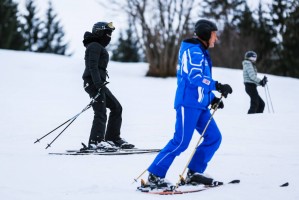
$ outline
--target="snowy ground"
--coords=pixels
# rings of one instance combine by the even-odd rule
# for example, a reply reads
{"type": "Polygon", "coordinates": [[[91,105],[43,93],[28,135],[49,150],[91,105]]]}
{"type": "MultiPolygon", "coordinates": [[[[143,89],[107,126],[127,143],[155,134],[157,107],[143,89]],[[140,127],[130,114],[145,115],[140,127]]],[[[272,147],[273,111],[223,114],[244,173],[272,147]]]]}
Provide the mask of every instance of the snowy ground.
{"type": "MultiPolygon", "coordinates": [[[[154,159],[155,155],[103,156],[56,156],[47,154],[51,152],[61,152],[67,149],[80,148],[80,142],[87,142],[93,114],[91,110],[85,111],[49,149],[45,150],[46,145],[56,136],[57,132],[47,137],[38,144],[33,144],[35,140],[82,110],[89,102],[89,98],[83,90],[81,77],[84,67],[83,59],[49,55],[0,50],[1,77],[0,82],[1,106],[0,129],[0,198],[4,200],[38,200],[129,199],[134,200],[145,199],[210,199],[235,200],[269,199],[273,200],[290,199],[299,199],[299,173],[298,124],[299,110],[298,106],[299,80],[268,75],[270,93],[276,114],[268,113],[267,107],[264,114],[246,115],[249,104],[249,99],[244,90],[241,71],[218,68],[214,68],[214,78],[223,83],[229,83],[233,87],[234,93],[224,100],[225,109],[217,111],[215,118],[223,134],[223,143],[208,167],[206,173],[219,180],[228,181],[236,178],[241,179],[241,184],[227,186],[199,193],[171,196],[157,196],[138,193],[134,190],[138,184],[132,184],[133,179],[140,175],[154,159]],[[291,186],[284,188],[278,186],[288,181],[291,186]]],[[[123,117],[122,136],[140,148],[162,148],[173,135],[175,116],[173,102],[176,85],[176,78],[159,79],[143,77],[148,67],[145,63],[127,64],[111,62],[109,66],[110,83],[108,86],[122,104],[124,110],[123,117]]],[[[188,150],[175,160],[167,175],[168,180],[176,182],[199,138],[198,134],[194,134],[193,141],[188,150]]],[[[264,88],[258,88],[262,98],[266,101],[264,88]]]]}

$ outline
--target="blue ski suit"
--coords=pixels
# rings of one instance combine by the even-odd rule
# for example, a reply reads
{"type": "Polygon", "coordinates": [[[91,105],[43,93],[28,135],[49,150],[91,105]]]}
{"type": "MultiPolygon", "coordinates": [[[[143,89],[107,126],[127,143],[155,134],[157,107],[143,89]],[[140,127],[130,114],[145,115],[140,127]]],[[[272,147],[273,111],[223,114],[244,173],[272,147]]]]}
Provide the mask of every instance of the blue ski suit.
{"type": "MultiPolygon", "coordinates": [[[[195,129],[200,134],[202,133],[211,115],[210,111],[208,107],[215,96],[211,91],[216,90],[217,82],[212,79],[212,63],[208,52],[197,38],[193,38],[191,39],[187,39],[182,42],[179,53],[179,66],[177,72],[177,88],[174,106],[176,110],[176,117],[175,132],[173,137],[157,156],[148,169],[149,172],[159,177],[164,178],[175,157],[187,149],[192,138],[195,129]]],[[[222,137],[220,132],[213,118],[212,119],[203,137],[203,142],[198,146],[194,155],[188,167],[190,170],[201,173],[205,171],[207,165],[220,145],[222,137]]]]}

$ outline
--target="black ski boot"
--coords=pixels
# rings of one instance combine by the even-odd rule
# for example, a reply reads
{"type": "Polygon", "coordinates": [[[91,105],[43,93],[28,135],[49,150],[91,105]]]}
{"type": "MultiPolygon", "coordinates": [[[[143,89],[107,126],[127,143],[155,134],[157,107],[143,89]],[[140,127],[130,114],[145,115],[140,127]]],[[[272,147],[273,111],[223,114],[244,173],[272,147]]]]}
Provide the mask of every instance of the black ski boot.
{"type": "Polygon", "coordinates": [[[175,186],[174,186],[170,183],[166,181],[164,180],[166,179],[157,176],[151,173],[150,173],[148,177],[148,182],[147,180],[146,186],[151,188],[152,189],[161,189],[165,190],[172,191],[175,186]]]}
{"type": "Polygon", "coordinates": [[[135,147],[135,145],[129,143],[125,140],[121,138],[122,139],[112,141],[110,140],[106,142],[111,143],[109,144],[113,145],[122,149],[131,149],[135,147]]]}
{"type": "Polygon", "coordinates": [[[195,172],[191,170],[190,169],[187,173],[187,176],[185,180],[186,184],[197,185],[201,184],[209,186],[213,186],[214,184],[214,180],[211,178],[209,178],[197,172],[195,172]]]}

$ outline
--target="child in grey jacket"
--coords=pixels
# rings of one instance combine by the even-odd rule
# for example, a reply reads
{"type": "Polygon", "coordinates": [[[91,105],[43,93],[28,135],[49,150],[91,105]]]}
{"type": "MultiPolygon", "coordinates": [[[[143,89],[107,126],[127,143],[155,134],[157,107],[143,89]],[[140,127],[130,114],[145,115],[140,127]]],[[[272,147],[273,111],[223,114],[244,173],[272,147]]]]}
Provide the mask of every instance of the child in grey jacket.
{"type": "Polygon", "coordinates": [[[255,64],[257,59],[257,54],[253,51],[247,51],[245,54],[245,58],[243,62],[242,61],[243,69],[243,75],[246,93],[249,95],[250,99],[250,107],[248,111],[248,114],[261,113],[263,113],[265,105],[264,101],[263,100],[259,95],[257,90],[257,86],[261,86],[264,87],[268,81],[266,76],[265,76],[261,79],[257,77],[257,69],[255,64]]]}

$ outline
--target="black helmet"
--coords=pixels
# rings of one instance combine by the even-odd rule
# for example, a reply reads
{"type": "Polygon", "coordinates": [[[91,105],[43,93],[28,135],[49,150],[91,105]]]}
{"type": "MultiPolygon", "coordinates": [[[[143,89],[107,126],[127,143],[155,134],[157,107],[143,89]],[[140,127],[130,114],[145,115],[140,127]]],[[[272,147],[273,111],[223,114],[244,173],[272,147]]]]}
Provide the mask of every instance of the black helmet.
{"type": "Polygon", "coordinates": [[[112,33],[113,30],[114,32],[115,28],[112,23],[113,22],[106,23],[108,22],[98,22],[94,24],[92,29],[92,33],[101,37],[105,31],[110,31],[112,33]]]}
{"type": "Polygon", "coordinates": [[[218,29],[215,23],[211,21],[204,19],[200,20],[198,20],[195,25],[194,31],[195,35],[202,39],[203,40],[207,42],[208,42],[211,36],[211,32],[213,31],[217,31],[218,29]]]}
{"type": "Polygon", "coordinates": [[[246,60],[249,60],[253,62],[256,62],[257,58],[257,54],[253,51],[248,51],[244,54],[246,55],[244,56],[246,60]]]}

